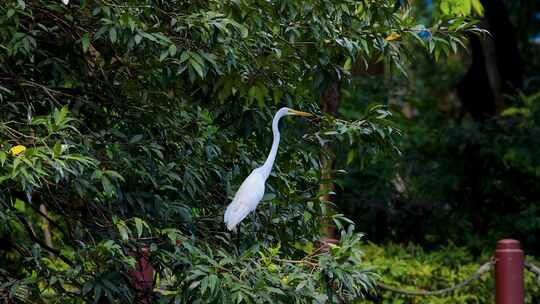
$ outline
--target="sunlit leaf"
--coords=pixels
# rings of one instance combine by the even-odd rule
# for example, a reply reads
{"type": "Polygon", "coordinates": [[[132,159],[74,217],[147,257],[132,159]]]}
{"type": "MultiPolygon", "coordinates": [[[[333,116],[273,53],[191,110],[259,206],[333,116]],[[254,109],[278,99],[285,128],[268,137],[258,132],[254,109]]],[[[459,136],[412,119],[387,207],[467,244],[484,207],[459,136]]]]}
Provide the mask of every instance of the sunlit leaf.
{"type": "Polygon", "coordinates": [[[392,41],[400,38],[401,36],[400,34],[396,33],[392,33],[386,37],[385,38],[386,41],[392,41]]]}
{"type": "Polygon", "coordinates": [[[26,149],[27,148],[23,145],[17,145],[13,147],[8,151],[14,156],[19,154],[25,151],[26,149]]]}

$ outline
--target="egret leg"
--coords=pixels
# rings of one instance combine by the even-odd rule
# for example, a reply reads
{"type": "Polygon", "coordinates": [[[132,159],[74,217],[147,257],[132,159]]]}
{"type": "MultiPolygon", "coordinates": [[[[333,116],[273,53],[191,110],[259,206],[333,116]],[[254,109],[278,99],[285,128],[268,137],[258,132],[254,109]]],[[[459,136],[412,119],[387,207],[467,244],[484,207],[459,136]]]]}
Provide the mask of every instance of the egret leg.
{"type": "Polygon", "coordinates": [[[240,255],[240,231],[239,227],[236,227],[236,247],[237,255],[240,255]]]}
{"type": "Polygon", "coordinates": [[[256,239],[256,212],[253,212],[252,217],[252,235],[253,239],[256,239]]]}

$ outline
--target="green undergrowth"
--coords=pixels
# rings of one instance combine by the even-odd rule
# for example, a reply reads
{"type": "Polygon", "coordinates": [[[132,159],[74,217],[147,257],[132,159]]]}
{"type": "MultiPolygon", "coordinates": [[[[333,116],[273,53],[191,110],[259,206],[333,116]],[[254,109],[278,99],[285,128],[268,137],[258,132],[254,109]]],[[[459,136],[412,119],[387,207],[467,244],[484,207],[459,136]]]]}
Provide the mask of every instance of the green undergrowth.
{"type": "MultiPolygon", "coordinates": [[[[408,291],[433,290],[442,289],[460,283],[474,274],[481,265],[490,259],[489,253],[478,257],[473,256],[464,248],[451,245],[432,251],[427,251],[416,245],[401,245],[393,244],[377,245],[370,243],[363,250],[365,255],[364,262],[380,275],[379,282],[392,287],[408,291]]],[[[369,300],[360,301],[359,303],[404,304],[428,303],[433,304],[480,303],[495,303],[494,294],[494,270],[484,274],[479,280],[478,280],[465,287],[442,296],[436,296],[414,297],[402,295],[387,291],[378,290],[376,294],[372,294],[369,300]]],[[[525,271],[525,303],[540,303],[540,292],[539,283],[531,272],[525,271]]],[[[540,264],[534,257],[527,256],[526,260],[536,265],[540,264]]]]}

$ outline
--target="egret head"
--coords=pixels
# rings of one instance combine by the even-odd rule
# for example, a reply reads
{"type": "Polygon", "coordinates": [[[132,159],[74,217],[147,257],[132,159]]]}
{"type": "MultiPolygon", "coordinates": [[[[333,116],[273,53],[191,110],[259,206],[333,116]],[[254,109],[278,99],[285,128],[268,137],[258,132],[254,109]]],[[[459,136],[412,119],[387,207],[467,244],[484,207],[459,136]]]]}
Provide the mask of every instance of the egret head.
{"type": "Polygon", "coordinates": [[[292,115],[299,116],[313,116],[313,114],[305,112],[294,110],[286,107],[282,107],[278,112],[278,114],[282,114],[280,116],[292,115]]]}

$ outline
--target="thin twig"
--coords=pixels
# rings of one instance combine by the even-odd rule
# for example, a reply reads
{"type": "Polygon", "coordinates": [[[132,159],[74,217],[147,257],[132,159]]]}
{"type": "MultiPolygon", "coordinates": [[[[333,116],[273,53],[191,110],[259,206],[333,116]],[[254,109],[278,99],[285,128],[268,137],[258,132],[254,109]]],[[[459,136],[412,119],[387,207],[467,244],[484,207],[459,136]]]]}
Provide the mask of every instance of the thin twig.
{"type": "Polygon", "coordinates": [[[312,267],[317,267],[318,265],[319,264],[315,263],[305,260],[294,260],[286,259],[274,258],[274,260],[281,262],[297,264],[306,264],[312,267]]]}

